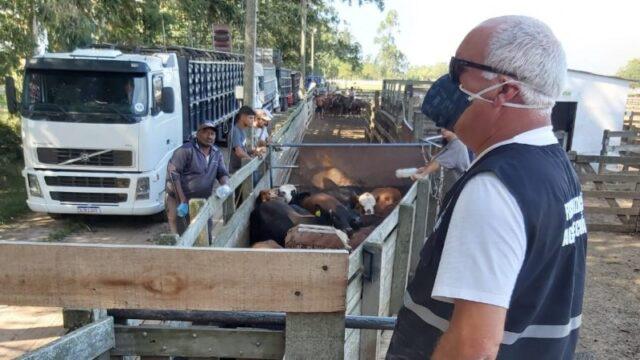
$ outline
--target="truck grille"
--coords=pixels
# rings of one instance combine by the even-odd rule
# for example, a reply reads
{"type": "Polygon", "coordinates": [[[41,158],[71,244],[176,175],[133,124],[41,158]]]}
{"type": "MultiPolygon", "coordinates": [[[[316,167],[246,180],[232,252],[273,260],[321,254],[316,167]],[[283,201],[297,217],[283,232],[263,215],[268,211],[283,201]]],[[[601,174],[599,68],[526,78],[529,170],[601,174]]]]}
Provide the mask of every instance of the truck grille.
{"type": "Polygon", "coordinates": [[[118,203],[127,201],[127,194],[109,193],[92,193],[70,192],[50,192],[51,199],[62,202],[94,203],[118,203]]]}
{"type": "Polygon", "coordinates": [[[81,158],[67,165],[105,166],[118,166],[123,167],[128,166],[132,166],[132,152],[123,150],[110,150],[99,155],[91,156],[90,155],[97,152],[104,151],[99,149],[82,149],[60,148],[37,148],[38,159],[41,163],[48,164],[59,164],[74,159],[81,158]]]}
{"type": "Polygon", "coordinates": [[[81,187],[113,188],[128,188],[130,184],[130,179],[110,177],[91,177],[69,176],[45,176],[45,181],[47,185],[52,186],[81,187]]]}

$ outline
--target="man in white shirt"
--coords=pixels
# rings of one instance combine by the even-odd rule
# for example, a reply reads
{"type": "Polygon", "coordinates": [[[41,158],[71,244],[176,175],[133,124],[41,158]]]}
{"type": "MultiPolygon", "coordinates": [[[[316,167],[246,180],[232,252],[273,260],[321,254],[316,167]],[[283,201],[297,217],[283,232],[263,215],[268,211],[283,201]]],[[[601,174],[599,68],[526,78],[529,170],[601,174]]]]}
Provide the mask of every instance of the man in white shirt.
{"type": "Polygon", "coordinates": [[[271,123],[272,119],[272,115],[268,110],[262,109],[257,109],[256,114],[254,126],[254,142],[258,148],[263,148],[267,145],[270,140],[270,137],[268,129],[271,123]]]}
{"type": "Polygon", "coordinates": [[[562,47],[549,28],[538,20],[521,16],[506,16],[486,20],[467,35],[451,60],[449,73],[434,83],[425,97],[422,111],[439,126],[451,129],[477,156],[468,170],[447,194],[433,231],[422,249],[420,262],[408,288],[386,359],[572,359],[581,323],[587,236],[583,213],[580,185],[567,156],[552,133],[550,114],[556,98],[561,94],[566,74],[566,62],[562,47]]]}

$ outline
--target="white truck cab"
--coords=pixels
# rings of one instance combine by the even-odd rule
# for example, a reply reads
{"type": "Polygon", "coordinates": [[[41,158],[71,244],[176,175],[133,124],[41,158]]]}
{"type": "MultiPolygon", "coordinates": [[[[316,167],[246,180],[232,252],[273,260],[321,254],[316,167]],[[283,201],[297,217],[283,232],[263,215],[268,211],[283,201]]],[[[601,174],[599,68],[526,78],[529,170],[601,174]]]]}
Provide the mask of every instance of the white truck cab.
{"type": "Polygon", "coordinates": [[[126,53],[111,49],[82,49],[69,53],[48,53],[26,61],[22,101],[20,105],[25,166],[23,173],[28,191],[27,205],[34,211],[53,213],[77,213],[139,215],[155,214],[164,210],[166,166],[174,150],[185,142],[202,121],[213,121],[221,126],[231,120],[238,106],[232,89],[242,81],[242,61],[213,59],[211,54],[190,52],[126,53]]]}

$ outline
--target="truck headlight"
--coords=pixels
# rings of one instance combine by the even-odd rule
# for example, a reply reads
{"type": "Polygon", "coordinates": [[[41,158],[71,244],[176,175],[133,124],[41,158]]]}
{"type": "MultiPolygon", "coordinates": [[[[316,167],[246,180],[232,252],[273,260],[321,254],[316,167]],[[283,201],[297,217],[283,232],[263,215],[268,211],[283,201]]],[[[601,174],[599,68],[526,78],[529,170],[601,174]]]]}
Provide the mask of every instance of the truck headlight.
{"type": "Polygon", "coordinates": [[[28,174],[27,176],[30,195],[36,197],[42,197],[42,193],[37,176],[34,174],[28,174]]]}
{"type": "Polygon", "coordinates": [[[136,200],[145,200],[149,199],[149,188],[150,190],[149,181],[149,177],[142,177],[137,179],[136,192],[136,200]]]}

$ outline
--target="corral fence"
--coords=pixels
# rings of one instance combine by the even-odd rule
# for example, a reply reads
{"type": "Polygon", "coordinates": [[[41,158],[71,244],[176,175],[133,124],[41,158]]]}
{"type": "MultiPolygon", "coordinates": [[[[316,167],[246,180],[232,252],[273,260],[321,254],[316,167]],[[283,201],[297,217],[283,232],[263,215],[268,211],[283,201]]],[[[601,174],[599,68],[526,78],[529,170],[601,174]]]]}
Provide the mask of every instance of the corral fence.
{"type": "Polygon", "coordinates": [[[380,97],[376,102],[376,111],[374,124],[372,127],[372,137],[383,142],[396,141],[401,138],[400,134],[403,128],[407,128],[412,134],[414,140],[419,140],[436,132],[435,124],[424,116],[420,110],[421,105],[425,95],[433,82],[428,81],[385,79],[383,85],[380,97]]]}
{"type": "Polygon", "coordinates": [[[636,130],[630,130],[616,131],[607,130],[603,131],[602,146],[600,155],[583,155],[573,152],[569,152],[569,157],[573,164],[582,186],[586,220],[588,229],[592,231],[635,232],[640,231],[640,133],[636,130]]]}

